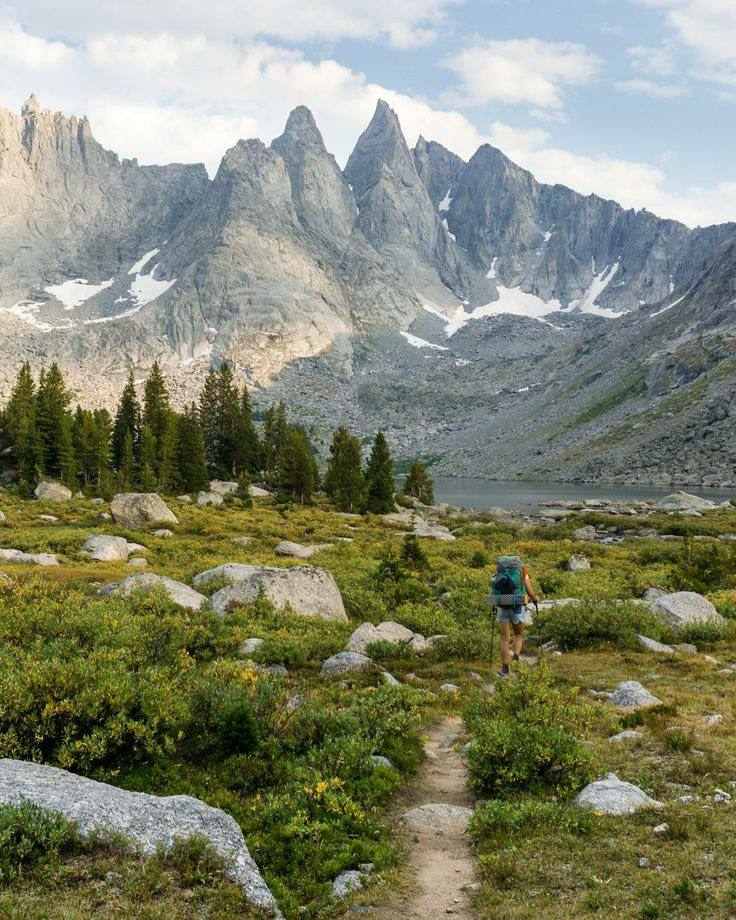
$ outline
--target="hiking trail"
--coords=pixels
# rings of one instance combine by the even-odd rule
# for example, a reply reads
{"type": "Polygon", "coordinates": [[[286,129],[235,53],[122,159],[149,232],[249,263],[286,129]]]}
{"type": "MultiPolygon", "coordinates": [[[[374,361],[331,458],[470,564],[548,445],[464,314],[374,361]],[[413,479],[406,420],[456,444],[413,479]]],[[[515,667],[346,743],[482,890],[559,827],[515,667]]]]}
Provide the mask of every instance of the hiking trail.
{"type": "Polygon", "coordinates": [[[429,820],[413,822],[408,826],[399,817],[407,811],[431,804],[467,808],[473,808],[473,801],[467,785],[467,768],[455,745],[463,730],[463,721],[457,717],[449,717],[431,728],[425,747],[426,758],[415,781],[405,792],[397,818],[400,822],[401,832],[407,834],[408,868],[406,884],[392,893],[387,903],[378,906],[357,908],[361,914],[373,920],[429,920],[448,915],[459,920],[475,920],[475,914],[471,908],[469,887],[475,883],[475,863],[469,838],[465,831],[466,821],[450,810],[450,814],[427,815],[429,820]]]}

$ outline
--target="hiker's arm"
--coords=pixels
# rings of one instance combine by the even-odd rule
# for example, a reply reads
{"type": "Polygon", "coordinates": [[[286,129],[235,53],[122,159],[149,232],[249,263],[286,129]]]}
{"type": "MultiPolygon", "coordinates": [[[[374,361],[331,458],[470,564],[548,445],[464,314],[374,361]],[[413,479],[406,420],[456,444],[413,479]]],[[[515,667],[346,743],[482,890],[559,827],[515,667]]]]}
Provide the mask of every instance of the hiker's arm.
{"type": "Polygon", "coordinates": [[[525,588],[529,597],[533,603],[538,604],[539,598],[534,590],[527,570],[525,568],[524,573],[524,580],[525,588]]]}

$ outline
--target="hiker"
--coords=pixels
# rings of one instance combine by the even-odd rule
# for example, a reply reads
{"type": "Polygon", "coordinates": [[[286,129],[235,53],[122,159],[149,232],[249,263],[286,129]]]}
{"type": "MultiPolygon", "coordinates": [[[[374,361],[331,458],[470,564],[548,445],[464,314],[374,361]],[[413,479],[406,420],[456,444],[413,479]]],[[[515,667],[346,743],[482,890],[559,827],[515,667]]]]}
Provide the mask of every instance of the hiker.
{"type": "Polygon", "coordinates": [[[531,617],[526,608],[527,598],[538,608],[538,597],[533,588],[527,568],[518,556],[503,556],[498,558],[495,575],[492,579],[489,600],[490,605],[496,609],[496,617],[500,627],[500,638],[502,667],[499,673],[499,677],[508,677],[512,660],[518,661],[523,650],[524,632],[525,625],[531,623],[531,617]]]}

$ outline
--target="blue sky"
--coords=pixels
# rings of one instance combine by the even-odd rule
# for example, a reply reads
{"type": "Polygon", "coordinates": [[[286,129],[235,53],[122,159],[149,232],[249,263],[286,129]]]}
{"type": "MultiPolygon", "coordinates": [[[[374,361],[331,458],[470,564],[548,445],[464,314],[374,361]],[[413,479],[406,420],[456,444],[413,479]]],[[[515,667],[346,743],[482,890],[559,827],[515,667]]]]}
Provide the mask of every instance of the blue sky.
{"type": "Polygon", "coordinates": [[[95,134],[106,146],[145,162],[205,161],[213,173],[224,151],[242,136],[259,136],[268,141],[279,133],[290,108],[304,102],[314,111],[330,148],[343,163],[381,95],[397,110],[411,144],[420,132],[469,157],[482,142],[492,142],[543,180],[563,183],[694,224],[736,219],[736,168],[732,156],[736,102],[736,0],[569,0],[555,3],[524,0],[351,0],[211,0],[207,3],[93,0],[26,0],[13,7],[0,3],[0,104],[15,110],[32,90],[45,106],[91,117],[95,134]]]}

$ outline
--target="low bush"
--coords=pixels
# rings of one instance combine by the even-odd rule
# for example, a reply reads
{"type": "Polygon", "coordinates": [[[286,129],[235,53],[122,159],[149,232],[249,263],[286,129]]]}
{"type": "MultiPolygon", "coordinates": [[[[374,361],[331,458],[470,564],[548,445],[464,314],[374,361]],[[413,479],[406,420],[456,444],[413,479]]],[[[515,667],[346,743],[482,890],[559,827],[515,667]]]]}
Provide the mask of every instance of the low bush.
{"type": "Polygon", "coordinates": [[[587,733],[598,718],[594,708],[581,700],[577,692],[556,686],[549,671],[544,667],[518,671],[515,679],[500,683],[494,696],[478,695],[466,709],[465,719],[473,738],[468,751],[468,761],[472,784],[479,793],[497,797],[523,792],[548,792],[564,796],[574,793],[593,777],[594,765],[591,751],[581,743],[578,736],[587,733]]]}
{"type": "Polygon", "coordinates": [[[60,814],[44,810],[30,803],[24,803],[18,806],[0,805],[0,884],[7,884],[23,873],[42,863],[80,848],[80,839],[73,825],[60,814]]]}
{"type": "Polygon", "coordinates": [[[470,833],[478,841],[482,840],[486,841],[501,838],[505,840],[518,833],[540,828],[563,831],[580,835],[589,834],[593,827],[593,815],[589,812],[548,801],[529,799],[510,801],[494,799],[483,803],[476,808],[470,826],[470,833]]]}
{"type": "Polygon", "coordinates": [[[445,634],[456,628],[456,622],[451,613],[446,609],[433,602],[426,602],[422,603],[405,603],[399,606],[391,618],[414,632],[427,636],[445,634]]]}
{"type": "Polygon", "coordinates": [[[571,603],[540,611],[535,621],[535,629],[543,640],[556,642],[560,649],[565,650],[593,647],[608,643],[624,648],[634,648],[637,644],[636,637],[639,633],[658,640],[666,638],[669,632],[659,619],[646,608],[640,605],[602,600],[585,600],[578,603],[571,603]]]}
{"type": "Polygon", "coordinates": [[[694,591],[705,594],[736,586],[736,547],[722,545],[715,543],[702,544],[686,539],[682,549],[680,559],[673,573],[673,586],[675,590],[694,591]]]}

